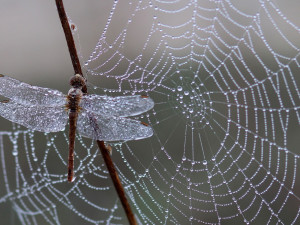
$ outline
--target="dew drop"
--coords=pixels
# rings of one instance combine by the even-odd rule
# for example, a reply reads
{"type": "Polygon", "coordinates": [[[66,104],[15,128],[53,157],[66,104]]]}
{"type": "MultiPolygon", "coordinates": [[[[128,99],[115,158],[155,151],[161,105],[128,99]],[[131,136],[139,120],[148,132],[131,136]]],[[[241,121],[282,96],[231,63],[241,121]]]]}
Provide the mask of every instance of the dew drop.
{"type": "Polygon", "coordinates": [[[177,89],[178,91],[182,91],[184,89],[180,86],[178,86],[177,89]]]}

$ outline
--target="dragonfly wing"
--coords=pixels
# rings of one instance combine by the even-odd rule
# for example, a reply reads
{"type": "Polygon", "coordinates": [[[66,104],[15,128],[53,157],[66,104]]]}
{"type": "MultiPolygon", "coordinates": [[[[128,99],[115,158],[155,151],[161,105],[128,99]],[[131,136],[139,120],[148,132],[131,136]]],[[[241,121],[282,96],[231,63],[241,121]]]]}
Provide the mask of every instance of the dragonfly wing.
{"type": "Polygon", "coordinates": [[[24,126],[30,129],[43,132],[56,132],[64,130],[68,117],[67,113],[62,106],[40,106],[36,105],[26,106],[13,101],[10,101],[6,103],[0,102],[0,115],[6,119],[24,126]]]}
{"type": "Polygon", "coordinates": [[[14,101],[20,103],[24,105],[26,104],[39,105],[64,105],[66,100],[66,96],[59,91],[30,85],[17,80],[10,77],[6,76],[0,74],[0,95],[1,95],[14,101]]]}
{"type": "Polygon", "coordinates": [[[138,115],[149,110],[153,108],[154,104],[153,100],[150,98],[137,95],[133,96],[121,96],[115,97],[95,95],[88,95],[82,97],[81,103],[82,107],[97,114],[111,117],[112,116],[125,117],[138,115]]]}
{"type": "Polygon", "coordinates": [[[77,129],[79,133],[83,136],[94,139],[104,141],[136,140],[145,138],[153,136],[153,131],[151,127],[143,124],[140,121],[127,118],[119,117],[106,117],[86,111],[84,111],[78,115],[77,129]]]}

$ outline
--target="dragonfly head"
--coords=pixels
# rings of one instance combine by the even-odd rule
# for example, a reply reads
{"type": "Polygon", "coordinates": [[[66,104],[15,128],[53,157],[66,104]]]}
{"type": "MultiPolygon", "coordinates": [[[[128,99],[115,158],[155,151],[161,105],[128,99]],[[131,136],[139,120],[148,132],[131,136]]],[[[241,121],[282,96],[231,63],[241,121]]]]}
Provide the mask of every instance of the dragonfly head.
{"type": "Polygon", "coordinates": [[[85,80],[81,75],[77,74],[75,75],[72,77],[71,77],[70,81],[70,85],[74,88],[82,88],[85,84],[85,80]]]}

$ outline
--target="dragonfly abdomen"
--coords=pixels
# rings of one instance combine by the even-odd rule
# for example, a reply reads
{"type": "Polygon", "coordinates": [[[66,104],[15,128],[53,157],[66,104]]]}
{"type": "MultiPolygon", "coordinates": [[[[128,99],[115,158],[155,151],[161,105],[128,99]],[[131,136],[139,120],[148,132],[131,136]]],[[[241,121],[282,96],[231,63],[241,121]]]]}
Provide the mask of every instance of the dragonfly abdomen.
{"type": "Polygon", "coordinates": [[[74,154],[75,140],[75,136],[77,124],[77,120],[78,114],[81,108],[80,108],[79,104],[83,94],[80,88],[78,87],[74,87],[70,89],[70,90],[67,97],[67,103],[66,107],[69,111],[69,146],[68,167],[68,182],[72,182],[74,178],[74,154]]]}
{"type": "Polygon", "coordinates": [[[69,146],[68,165],[68,181],[71,182],[73,181],[74,173],[74,157],[75,139],[76,128],[77,122],[78,112],[71,110],[69,112],[69,146]]]}

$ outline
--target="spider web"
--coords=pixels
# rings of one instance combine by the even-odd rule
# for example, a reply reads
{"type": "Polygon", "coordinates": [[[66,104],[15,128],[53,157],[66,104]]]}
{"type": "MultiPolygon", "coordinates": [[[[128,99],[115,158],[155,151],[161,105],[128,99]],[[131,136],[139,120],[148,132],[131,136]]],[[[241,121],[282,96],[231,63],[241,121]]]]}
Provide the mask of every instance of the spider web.
{"type": "MultiPolygon", "coordinates": [[[[84,42],[79,39],[85,35],[80,32],[81,25],[74,32],[89,79],[98,82],[94,92],[111,95],[130,94],[147,94],[156,102],[154,109],[137,118],[150,124],[154,130],[154,136],[148,139],[123,143],[113,143],[113,158],[138,221],[142,224],[299,224],[299,156],[300,107],[299,78],[299,25],[286,8],[286,2],[274,1],[175,1],[115,1],[106,6],[106,24],[100,29],[94,49],[86,57],[84,42]]],[[[13,125],[12,131],[0,132],[0,153],[1,165],[0,204],[9,203],[21,224],[126,224],[127,222],[103,162],[93,141],[77,136],[75,166],[76,180],[70,185],[66,185],[66,152],[68,141],[66,133],[47,134],[35,133],[13,125]]],[[[73,21],[77,18],[70,13],[73,21]]]]}

